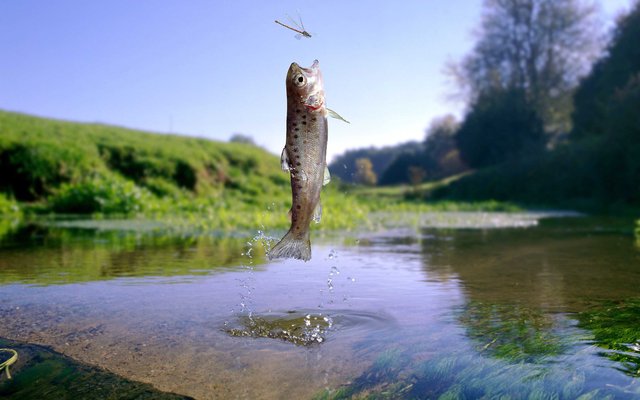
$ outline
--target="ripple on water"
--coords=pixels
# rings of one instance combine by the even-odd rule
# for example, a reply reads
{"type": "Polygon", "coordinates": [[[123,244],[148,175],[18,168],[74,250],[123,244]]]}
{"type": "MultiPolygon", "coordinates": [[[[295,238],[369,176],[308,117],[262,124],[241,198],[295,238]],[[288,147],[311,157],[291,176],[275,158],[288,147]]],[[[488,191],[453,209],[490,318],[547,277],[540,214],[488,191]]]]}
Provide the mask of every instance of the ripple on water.
{"type": "Polygon", "coordinates": [[[271,312],[262,314],[244,315],[237,317],[235,321],[227,321],[223,330],[228,334],[235,337],[245,337],[279,339],[296,345],[307,346],[323,343],[332,335],[350,335],[365,330],[369,330],[376,327],[381,328],[390,328],[393,324],[393,319],[383,314],[370,312],[346,310],[342,311],[335,311],[325,314],[313,312],[306,310],[293,310],[284,312],[271,312]]]}

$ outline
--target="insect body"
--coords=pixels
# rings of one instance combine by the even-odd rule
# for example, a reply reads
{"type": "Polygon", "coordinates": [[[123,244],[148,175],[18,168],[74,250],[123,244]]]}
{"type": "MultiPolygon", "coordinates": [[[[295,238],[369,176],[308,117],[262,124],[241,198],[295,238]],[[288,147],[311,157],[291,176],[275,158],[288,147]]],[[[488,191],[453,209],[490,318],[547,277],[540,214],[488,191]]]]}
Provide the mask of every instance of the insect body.
{"type": "Polygon", "coordinates": [[[288,17],[291,22],[291,25],[294,25],[295,27],[285,24],[277,20],[274,22],[280,25],[297,33],[296,38],[299,39],[302,37],[310,38],[313,36],[308,32],[306,31],[302,22],[302,20],[299,16],[299,23],[295,21],[290,17],[288,17]]]}

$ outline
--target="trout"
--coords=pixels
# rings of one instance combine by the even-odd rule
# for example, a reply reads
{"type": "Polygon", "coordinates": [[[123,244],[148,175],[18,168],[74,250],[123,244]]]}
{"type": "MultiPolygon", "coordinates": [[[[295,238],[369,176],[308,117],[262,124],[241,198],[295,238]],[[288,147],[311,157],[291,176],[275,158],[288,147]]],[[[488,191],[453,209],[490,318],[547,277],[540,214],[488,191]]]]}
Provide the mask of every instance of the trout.
{"type": "Polygon", "coordinates": [[[307,261],[311,258],[310,229],[311,221],[319,222],[321,217],[320,193],[323,186],[329,183],[330,178],[326,163],[326,155],[328,134],[327,115],[332,115],[332,111],[326,109],[323,82],[318,60],[315,60],[310,68],[303,68],[293,62],[288,71],[286,79],[287,106],[286,133],[286,141],[281,157],[282,170],[290,172],[292,196],[292,207],[290,211],[291,227],[284,237],[269,252],[269,259],[280,258],[293,258],[307,261]]]}

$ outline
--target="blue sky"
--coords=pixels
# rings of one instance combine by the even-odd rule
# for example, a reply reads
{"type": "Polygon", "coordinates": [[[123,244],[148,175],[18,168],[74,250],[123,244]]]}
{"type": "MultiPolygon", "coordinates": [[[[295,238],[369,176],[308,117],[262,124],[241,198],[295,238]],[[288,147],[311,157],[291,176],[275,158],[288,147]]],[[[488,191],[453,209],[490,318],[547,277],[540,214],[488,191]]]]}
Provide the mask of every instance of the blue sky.
{"type": "MultiPolygon", "coordinates": [[[[425,129],[433,118],[449,113],[459,113],[462,105],[446,100],[452,86],[443,73],[445,62],[461,58],[473,45],[472,30],[479,24],[481,0],[365,1],[317,1],[91,0],[4,0],[0,4],[0,109],[70,120],[113,124],[158,132],[171,132],[226,141],[235,131],[253,136],[257,143],[278,154],[284,144],[286,104],[284,80],[289,64],[294,61],[308,67],[317,57],[323,72],[328,106],[353,122],[348,125],[332,119],[329,130],[329,157],[355,147],[394,144],[402,141],[423,139],[425,129]],[[298,10],[312,39],[295,40],[295,34],[275,24],[274,19],[286,20],[287,13],[295,17],[298,10]]],[[[602,0],[604,18],[610,21],[619,10],[628,8],[632,0],[602,0]]]]}

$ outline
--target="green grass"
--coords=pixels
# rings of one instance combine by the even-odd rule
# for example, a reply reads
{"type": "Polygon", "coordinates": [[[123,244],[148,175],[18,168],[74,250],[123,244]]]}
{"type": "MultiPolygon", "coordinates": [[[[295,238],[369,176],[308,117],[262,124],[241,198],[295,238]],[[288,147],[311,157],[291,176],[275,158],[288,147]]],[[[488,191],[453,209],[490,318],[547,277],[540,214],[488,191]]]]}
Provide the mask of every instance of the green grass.
{"type": "Polygon", "coordinates": [[[470,174],[472,172],[465,172],[460,174],[448,177],[438,181],[425,182],[414,186],[405,184],[399,185],[378,187],[362,186],[354,186],[354,193],[365,196],[366,195],[372,195],[378,197],[384,197],[395,200],[412,199],[423,197],[432,191],[442,187],[444,187],[470,174]]]}
{"type": "Polygon", "coordinates": [[[205,214],[213,212],[219,214],[226,210],[232,214],[231,219],[247,220],[246,213],[267,209],[270,203],[281,203],[287,199],[288,177],[280,170],[278,157],[256,146],[171,135],[156,134],[111,126],[68,122],[34,117],[21,114],[0,111],[0,169],[4,172],[0,178],[0,191],[8,194],[27,206],[29,210],[40,212],[162,215],[176,212],[205,214]]]}
{"type": "Polygon", "coordinates": [[[256,201],[257,195],[276,195],[287,185],[286,176],[280,171],[277,157],[260,148],[245,144],[218,142],[210,140],[171,135],[162,135],[105,125],[76,123],[40,118],[14,113],[0,112],[0,165],[4,173],[0,180],[0,190],[12,193],[19,201],[38,201],[55,194],[64,183],[76,184],[96,177],[113,179],[114,175],[127,179],[159,196],[178,196],[182,195],[217,198],[231,198],[242,201],[256,201]]]}
{"type": "MultiPolygon", "coordinates": [[[[289,224],[287,213],[292,201],[288,175],[281,171],[278,157],[254,145],[239,143],[229,143],[190,137],[152,133],[105,125],[68,122],[0,111],[0,192],[8,195],[0,198],[0,215],[18,206],[29,213],[50,213],[122,216],[139,216],[168,222],[172,227],[206,231],[221,230],[287,228],[289,224]]],[[[322,193],[323,219],[314,229],[345,229],[371,226],[369,215],[374,212],[482,211],[513,211],[519,209],[512,204],[484,201],[480,203],[443,201],[439,202],[425,202],[421,194],[460,178],[455,177],[441,182],[424,184],[418,187],[365,188],[340,184],[334,180],[322,193]]]]}

